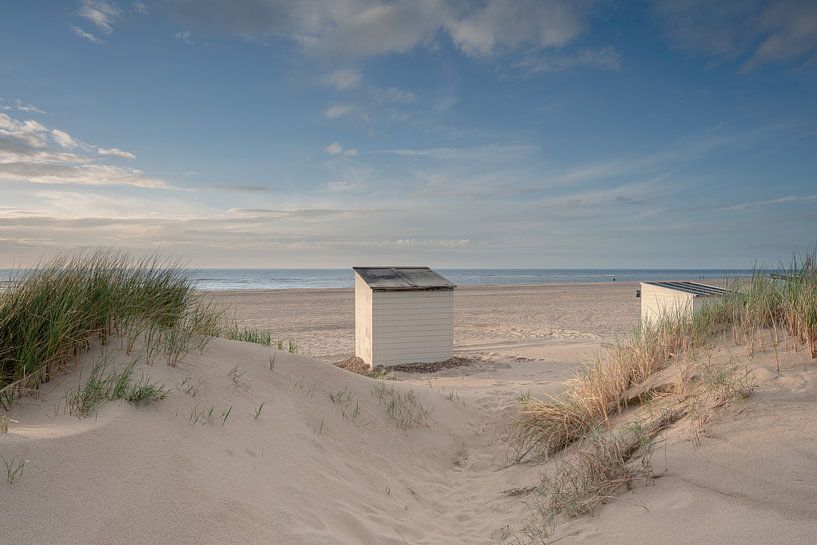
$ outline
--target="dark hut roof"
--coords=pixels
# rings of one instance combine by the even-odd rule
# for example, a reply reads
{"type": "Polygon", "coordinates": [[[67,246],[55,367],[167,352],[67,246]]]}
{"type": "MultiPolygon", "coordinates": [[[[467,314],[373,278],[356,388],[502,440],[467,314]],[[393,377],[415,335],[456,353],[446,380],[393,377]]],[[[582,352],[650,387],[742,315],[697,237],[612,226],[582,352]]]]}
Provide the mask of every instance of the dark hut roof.
{"type": "Polygon", "coordinates": [[[723,296],[730,291],[722,288],[694,282],[682,281],[658,281],[656,282],[643,282],[647,284],[675,290],[691,294],[696,297],[717,296],[723,296]]]}
{"type": "Polygon", "coordinates": [[[353,267],[354,270],[366,283],[373,291],[401,291],[424,290],[448,290],[453,289],[455,285],[428,267],[353,267]]]}

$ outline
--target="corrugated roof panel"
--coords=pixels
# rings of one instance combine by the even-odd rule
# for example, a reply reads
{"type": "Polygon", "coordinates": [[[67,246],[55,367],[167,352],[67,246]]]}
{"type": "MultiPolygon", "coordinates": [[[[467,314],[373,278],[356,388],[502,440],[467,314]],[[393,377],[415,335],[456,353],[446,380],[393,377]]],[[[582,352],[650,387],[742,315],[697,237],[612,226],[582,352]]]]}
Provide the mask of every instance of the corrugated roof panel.
{"type": "Polygon", "coordinates": [[[722,296],[730,292],[723,288],[694,282],[682,281],[675,282],[669,281],[660,281],[656,282],[643,282],[647,284],[689,293],[697,297],[698,296],[704,297],[709,296],[722,296]]]}
{"type": "Polygon", "coordinates": [[[356,271],[372,290],[379,291],[400,291],[423,290],[453,289],[455,285],[428,267],[352,267],[356,271]]]}

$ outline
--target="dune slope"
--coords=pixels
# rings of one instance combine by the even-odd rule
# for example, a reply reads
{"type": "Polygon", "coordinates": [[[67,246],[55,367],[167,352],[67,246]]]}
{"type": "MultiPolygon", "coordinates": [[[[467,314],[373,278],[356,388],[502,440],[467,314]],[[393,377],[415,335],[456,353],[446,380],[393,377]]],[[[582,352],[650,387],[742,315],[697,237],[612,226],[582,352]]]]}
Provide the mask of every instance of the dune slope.
{"type": "MultiPolygon", "coordinates": [[[[510,511],[524,517],[525,508],[499,494],[516,473],[523,483],[528,467],[500,474],[490,426],[483,422],[477,407],[466,399],[427,387],[375,381],[308,358],[275,351],[275,367],[270,371],[270,348],[215,339],[202,355],[193,352],[175,369],[161,362],[136,368],[171,389],[167,399],[140,409],[120,401],[105,404],[95,415],[81,419],[64,413],[64,395],[81,382],[78,368],[42,386],[40,399],[22,399],[13,406],[11,431],[0,438],[1,456],[29,460],[22,477],[12,484],[2,483],[2,518],[9,543],[266,543],[483,543],[510,511]],[[402,398],[414,391],[419,405],[431,415],[405,430],[387,415],[385,404],[393,399],[392,390],[402,398]]],[[[85,373],[100,350],[96,347],[83,357],[85,373]]],[[[129,357],[114,350],[121,366],[129,357]]]]}
{"type": "MultiPolygon", "coordinates": [[[[176,369],[161,362],[136,367],[171,390],[166,400],[139,409],[121,401],[107,403],[93,415],[82,419],[65,414],[64,396],[83,380],[101,349],[95,345],[79,366],[43,385],[39,397],[19,399],[12,408],[10,433],[0,435],[0,456],[28,460],[24,474],[12,484],[1,483],[3,542],[19,544],[231,543],[300,544],[453,544],[512,543],[531,516],[536,494],[508,494],[535,485],[546,464],[522,464],[503,469],[508,453],[504,435],[513,417],[513,397],[532,388],[536,394],[559,390],[570,369],[552,375],[552,362],[521,362],[512,366],[449,370],[439,377],[400,375],[401,381],[378,382],[311,359],[249,344],[215,339],[203,354],[191,353],[176,369]],[[386,411],[390,401],[407,412],[395,422],[386,411]]],[[[754,397],[719,412],[697,448],[682,425],[670,430],[652,460],[659,478],[648,485],[619,493],[592,516],[561,522],[552,538],[561,543],[812,543],[817,531],[817,433],[817,376],[805,355],[787,353],[779,376],[770,354],[759,354],[751,361],[760,385],[754,397]]],[[[114,344],[110,348],[120,366],[130,360],[114,344]]]]}

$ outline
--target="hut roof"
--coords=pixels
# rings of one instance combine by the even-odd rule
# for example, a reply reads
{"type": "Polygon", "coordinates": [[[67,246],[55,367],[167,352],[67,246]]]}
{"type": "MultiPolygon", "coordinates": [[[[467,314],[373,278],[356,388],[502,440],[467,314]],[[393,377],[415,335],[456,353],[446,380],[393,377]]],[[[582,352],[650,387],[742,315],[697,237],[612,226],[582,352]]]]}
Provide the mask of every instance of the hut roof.
{"type": "Polygon", "coordinates": [[[688,293],[696,297],[717,296],[722,296],[730,292],[723,288],[694,282],[682,281],[658,281],[656,282],[643,282],[646,284],[688,293]]]}
{"type": "Polygon", "coordinates": [[[444,290],[454,289],[455,285],[428,267],[353,267],[354,270],[372,290],[379,291],[444,290]]]}

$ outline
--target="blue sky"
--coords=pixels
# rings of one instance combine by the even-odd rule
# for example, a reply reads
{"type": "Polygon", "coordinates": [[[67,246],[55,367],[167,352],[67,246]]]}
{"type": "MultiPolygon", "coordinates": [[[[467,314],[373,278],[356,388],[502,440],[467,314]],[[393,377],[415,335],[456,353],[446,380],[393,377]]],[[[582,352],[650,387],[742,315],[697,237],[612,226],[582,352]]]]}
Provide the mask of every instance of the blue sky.
{"type": "Polygon", "coordinates": [[[817,240],[817,5],[813,2],[663,0],[652,2],[495,0],[337,1],[220,0],[110,1],[10,2],[1,9],[0,34],[0,267],[14,266],[78,246],[110,246],[140,253],[157,250],[203,267],[345,267],[357,264],[426,264],[443,267],[748,267],[785,261],[793,250],[811,250],[817,240]]]}

